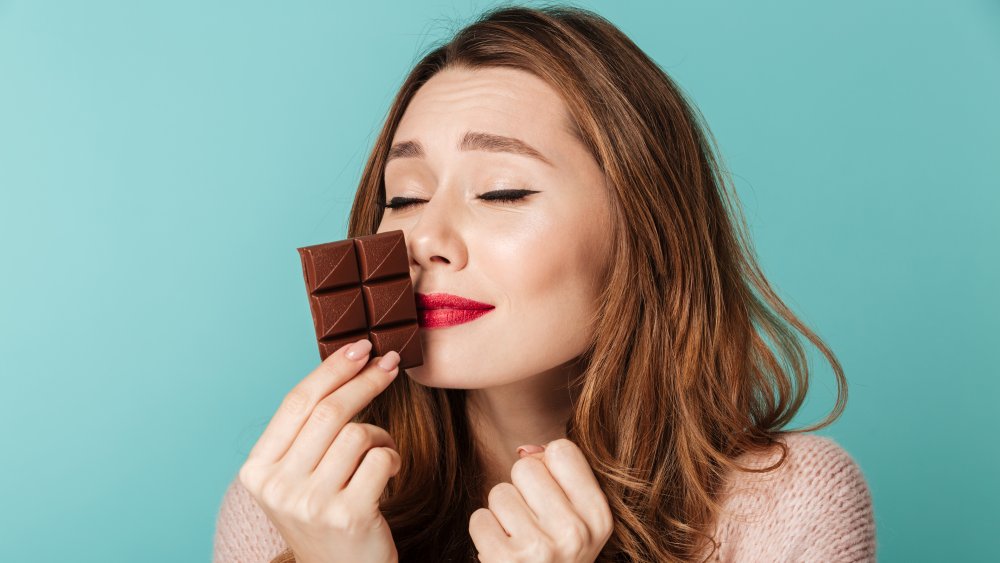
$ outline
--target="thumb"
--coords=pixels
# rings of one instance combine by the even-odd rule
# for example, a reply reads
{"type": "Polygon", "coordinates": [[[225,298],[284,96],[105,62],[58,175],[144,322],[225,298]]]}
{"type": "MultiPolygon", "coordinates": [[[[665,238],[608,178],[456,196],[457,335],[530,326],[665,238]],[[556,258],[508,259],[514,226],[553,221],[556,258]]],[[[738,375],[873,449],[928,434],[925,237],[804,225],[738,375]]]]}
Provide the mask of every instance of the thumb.
{"type": "Polygon", "coordinates": [[[528,444],[517,447],[517,451],[520,457],[525,457],[530,455],[539,459],[543,458],[544,446],[537,445],[531,444],[528,444]]]}

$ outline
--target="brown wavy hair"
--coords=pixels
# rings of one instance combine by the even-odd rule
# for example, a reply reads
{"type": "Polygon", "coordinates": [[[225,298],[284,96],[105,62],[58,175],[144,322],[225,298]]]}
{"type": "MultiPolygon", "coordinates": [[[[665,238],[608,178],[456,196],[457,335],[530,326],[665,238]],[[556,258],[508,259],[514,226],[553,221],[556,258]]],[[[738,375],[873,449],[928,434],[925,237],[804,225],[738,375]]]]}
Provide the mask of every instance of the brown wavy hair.
{"type": "MultiPolygon", "coordinates": [[[[586,9],[556,4],[529,7],[504,4],[491,9],[423,57],[410,72],[394,100],[365,167],[350,214],[349,238],[377,232],[385,200],[383,169],[397,125],[416,91],[441,69],[515,68],[543,78],[567,103],[575,136],[587,147],[606,176],[613,213],[613,268],[608,268],[595,317],[593,340],[581,358],[584,371],[569,383],[576,400],[565,433],[586,455],[610,504],[616,527],[597,561],[668,562],[691,560],[711,543],[711,554],[719,547],[709,531],[722,509],[720,492],[730,471],[766,472],[782,466],[788,453],[779,435],[812,431],[835,422],[847,404],[847,383],[837,357],[783,304],[761,272],[731,181],[720,162],[717,145],[701,115],[670,77],[610,21],[586,9]],[[810,373],[803,347],[792,328],[808,338],[832,364],[838,383],[837,405],[824,421],[800,430],[783,430],[804,403],[810,373]],[[778,463],[764,469],[740,466],[735,459],[745,452],[767,453],[775,446],[783,451],[778,463]]],[[[391,528],[401,561],[475,561],[476,552],[467,528],[472,511],[488,505],[482,459],[466,418],[464,389],[427,388],[401,376],[353,419],[385,428],[396,440],[402,459],[401,471],[389,481],[379,505],[391,528]]],[[[288,549],[272,561],[295,561],[288,549]]]]}

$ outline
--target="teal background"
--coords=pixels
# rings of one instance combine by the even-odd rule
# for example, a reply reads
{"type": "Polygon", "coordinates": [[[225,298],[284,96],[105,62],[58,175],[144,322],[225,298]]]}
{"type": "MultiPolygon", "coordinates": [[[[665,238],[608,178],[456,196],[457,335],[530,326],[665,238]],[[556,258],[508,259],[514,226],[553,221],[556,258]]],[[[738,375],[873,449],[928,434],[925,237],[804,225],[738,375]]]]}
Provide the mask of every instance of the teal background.
{"type": "MultiPolygon", "coordinates": [[[[367,153],[400,81],[422,53],[492,2],[139,2],[94,0],[86,2],[0,1],[0,423],[4,461],[0,473],[0,545],[8,561],[208,561],[220,496],[285,393],[319,363],[296,247],[345,238],[349,206],[367,153]]],[[[996,352],[1000,339],[1000,191],[996,175],[1000,144],[1000,6],[996,1],[850,1],[832,2],[580,2],[613,21],[677,80],[706,116],[736,182],[765,272],[783,297],[837,352],[851,384],[848,408],[837,424],[818,432],[838,440],[859,462],[874,494],[880,561],[999,561],[997,508],[1000,504],[996,352]]],[[[812,349],[816,377],[796,426],[819,421],[834,404],[833,372],[812,349]]]]}

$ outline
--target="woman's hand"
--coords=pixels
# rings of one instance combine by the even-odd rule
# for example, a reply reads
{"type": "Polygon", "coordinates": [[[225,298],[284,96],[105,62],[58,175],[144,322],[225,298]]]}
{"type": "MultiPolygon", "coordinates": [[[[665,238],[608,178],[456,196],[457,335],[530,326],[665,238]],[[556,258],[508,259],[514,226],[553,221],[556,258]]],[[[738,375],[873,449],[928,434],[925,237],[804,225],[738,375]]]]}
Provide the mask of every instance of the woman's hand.
{"type": "Polygon", "coordinates": [[[499,483],[488,493],[489,508],[480,508],[471,515],[469,531],[482,562],[593,563],[613,532],[613,517],[605,495],[600,488],[588,462],[577,446],[567,439],[558,439],[545,446],[543,452],[522,456],[511,469],[512,483],[499,483]]]}
{"type": "Polygon", "coordinates": [[[335,562],[388,563],[399,561],[390,529],[379,508],[378,501],[390,477],[398,473],[401,463],[394,441],[385,430],[373,425],[350,422],[351,418],[389,385],[398,372],[399,355],[394,350],[365,364],[371,349],[371,342],[366,339],[341,348],[324,360],[319,367],[297,384],[286,396],[239,471],[239,480],[252,495],[293,551],[298,563],[328,563],[335,562]]]}

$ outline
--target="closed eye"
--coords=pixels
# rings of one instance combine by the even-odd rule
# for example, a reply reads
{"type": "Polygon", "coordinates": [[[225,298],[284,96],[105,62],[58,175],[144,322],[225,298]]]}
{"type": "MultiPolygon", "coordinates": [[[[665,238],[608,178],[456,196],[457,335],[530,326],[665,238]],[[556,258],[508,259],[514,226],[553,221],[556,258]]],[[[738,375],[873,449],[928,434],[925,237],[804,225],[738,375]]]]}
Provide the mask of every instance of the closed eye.
{"type": "MultiPolygon", "coordinates": [[[[512,203],[522,199],[526,196],[537,192],[536,190],[524,189],[509,189],[505,190],[497,190],[483,193],[476,197],[485,201],[505,203],[512,203]]],[[[381,207],[395,210],[399,210],[424,201],[419,199],[400,197],[393,197],[387,204],[383,203],[378,203],[381,207]]]]}

